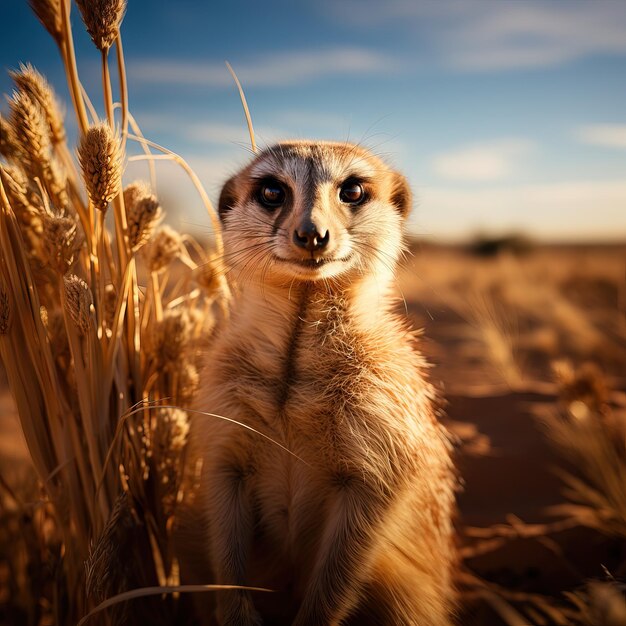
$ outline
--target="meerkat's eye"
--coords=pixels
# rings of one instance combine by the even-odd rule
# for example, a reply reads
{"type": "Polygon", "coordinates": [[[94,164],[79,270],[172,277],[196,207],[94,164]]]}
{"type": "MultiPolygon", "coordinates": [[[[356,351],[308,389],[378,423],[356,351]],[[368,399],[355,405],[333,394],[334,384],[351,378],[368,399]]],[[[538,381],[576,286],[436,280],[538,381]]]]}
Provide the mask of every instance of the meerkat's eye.
{"type": "Polygon", "coordinates": [[[259,202],[267,209],[273,209],[279,207],[284,203],[286,195],[284,188],[277,180],[270,179],[262,182],[259,189],[258,198],[259,202]]]}
{"type": "Polygon", "coordinates": [[[339,198],[343,203],[353,205],[359,205],[365,200],[365,192],[362,185],[359,182],[349,179],[343,183],[339,190],[339,198]]]}

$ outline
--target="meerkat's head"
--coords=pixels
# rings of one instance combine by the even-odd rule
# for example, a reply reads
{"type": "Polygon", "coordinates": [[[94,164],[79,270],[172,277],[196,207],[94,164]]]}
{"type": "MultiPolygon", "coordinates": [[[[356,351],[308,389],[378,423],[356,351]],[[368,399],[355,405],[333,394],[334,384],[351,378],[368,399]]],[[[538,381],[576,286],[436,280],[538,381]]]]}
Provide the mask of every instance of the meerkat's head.
{"type": "Polygon", "coordinates": [[[291,284],[295,281],[350,280],[361,275],[375,274],[380,277],[393,271],[402,246],[402,224],[410,209],[411,195],[406,179],[364,148],[347,143],[295,141],[278,144],[263,151],[246,167],[225,184],[219,200],[219,213],[222,220],[227,264],[243,278],[255,276],[266,283],[291,284]]]}

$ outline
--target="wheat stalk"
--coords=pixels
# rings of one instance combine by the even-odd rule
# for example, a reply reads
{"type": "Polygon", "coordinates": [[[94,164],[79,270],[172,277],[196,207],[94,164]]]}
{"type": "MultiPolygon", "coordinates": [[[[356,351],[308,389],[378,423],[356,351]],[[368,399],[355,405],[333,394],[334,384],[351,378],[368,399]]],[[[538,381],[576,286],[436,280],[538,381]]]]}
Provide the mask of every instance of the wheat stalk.
{"type": "MultiPolygon", "coordinates": [[[[228,290],[221,264],[222,252],[218,218],[197,176],[182,158],[145,138],[129,109],[121,30],[126,3],[122,0],[78,1],[85,25],[101,55],[104,121],[100,119],[78,76],[70,19],[70,0],[31,0],[31,6],[59,48],[79,129],[78,167],[68,148],[64,122],[51,86],[30,64],[11,73],[15,86],[8,117],[0,125],[0,350],[33,464],[53,510],[62,542],[63,572],[54,595],[70,608],[56,621],[69,624],[123,600],[178,589],[178,567],[170,544],[172,523],[180,497],[183,452],[191,416],[188,407],[198,386],[199,349],[196,340],[212,332],[215,304],[227,311],[228,290]],[[215,229],[215,250],[207,253],[191,238],[159,223],[165,213],[152,189],[140,182],[121,188],[124,165],[135,157],[126,155],[127,137],[139,142],[154,176],[153,160],[163,157],[176,162],[187,172],[208,210],[215,229]],[[118,541],[132,536],[145,549],[131,570],[115,569],[118,541]],[[113,102],[107,53],[116,48],[120,103],[113,102]],[[114,233],[107,231],[105,215],[113,213],[114,233]],[[89,588],[83,566],[89,560],[89,588]],[[120,128],[114,119],[117,107],[121,113],[120,128]],[[151,146],[163,154],[151,154],[151,146]]],[[[161,602],[158,618],[172,624],[175,602],[161,602]]],[[[119,612],[107,614],[108,624],[120,617],[119,612]]],[[[130,604],[141,613],[140,600],[130,604]]]]}

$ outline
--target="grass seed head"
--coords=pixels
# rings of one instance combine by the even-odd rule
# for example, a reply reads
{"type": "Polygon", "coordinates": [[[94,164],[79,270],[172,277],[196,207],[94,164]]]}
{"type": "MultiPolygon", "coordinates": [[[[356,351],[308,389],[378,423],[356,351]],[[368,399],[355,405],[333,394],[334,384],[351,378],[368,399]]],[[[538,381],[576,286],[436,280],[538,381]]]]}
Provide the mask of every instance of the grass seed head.
{"type": "Polygon", "coordinates": [[[93,305],[93,300],[91,292],[86,282],[74,274],[64,277],[64,284],[67,309],[68,313],[78,329],[81,335],[85,335],[88,331],[90,324],[90,310],[93,305]]]}
{"type": "Polygon", "coordinates": [[[184,361],[181,365],[178,375],[178,381],[177,396],[178,400],[181,404],[188,405],[192,401],[199,386],[199,375],[197,367],[192,362],[184,361]]]}
{"type": "Polygon", "coordinates": [[[0,114],[0,156],[4,157],[7,161],[15,161],[19,160],[19,146],[18,146],[14,136],[13,130],[7,119],[0,114]]]}
{"type": "Polygon", "coordinates": [[[31,8],[44,27],[54,39],[59,46],[63,39],[63,32],[61,8],[61,0],[28,0],[31,8]]]}
{"type": "Polygon", "coordinates": [[[4,186],[10,204],[13,211],[22,224],[29,225],[36,219],[41,217],[43,210],[41,199],[38,195],[30,192],[28,180],[25,174],[20,168],[8,165],[0,165],[0,177],[4,186]]]}
{"type": "Polygon", "coordinates": [[[182,476],[182,468],[181,459],[188,437],[190,426],[187,412],[177,408],[162,408],[158,411],[156,424],[151,442],[152,448],[152,457],[162,489],[162,502],[164,513],[168,516],[173,514],[178,495],[178,491],[182,476]]]}
{"type": "Polygon", "coordinates": [[[191,342],[199,320],[199,315],[198,311],[182,308],[165,310],[163,319],[156,324],[151,335],[148,348],[153,357],[162,369],[170,372],[179,371],[182,360],[191,342]]]}
{"type": "Polygon", "coordinates": [[[172,453],[177,457],[182,451],[187,441],[190,426],[187,412],[178,408],[163,408],[158,411],[157,425],[156,430],[160,438],[155,435],[155,439],[161,447],[161,457],[172,453]]]}
{"type": "Polygon", "coordinates": [[[126,0],[76,0],[86,27],[88,32],[97,48],[103,51],[108,51],[118,34],[121,22],[124,16],[126,8],[126,0]]]}
{"type": "Polygon", "coordinates": [[[62,213],[45,213],[43,219],[43,235],[44,251],[47,263],[63,276],[73,265],[78,255],[82,242],[77,222],[74,217],[69,217],[62,213]]]}
{"type": "Polygon", "coordinates": [[[153,234],[157,224],[162,214],[161,208],[155,195],[151,193],[147,184],[141,181],[136,181],[125,188],[124,193],[124,203],[126,209],[130,244],[133,251],[136,251],[149,241],[153,234]]]}
{"type": "Polygon", "coordinates": [[[82,137],[78,149],[78,156],[89,197],[94,207],[105,212],[111,200],[117,196],[121,184],[122,166],[122,156],[119,139],[107,124],[100,124],[89,128],[86,134],[82,137]]]}
{"type": "Polygon", "coordinates": [[[183,245],[181,235],[169,226],[164,225],[156,232],[148,249],[147,254],[147,263],[150,271],[159,272],[165,269],[173,260],[181,255],[183,249],[183,245]]]}
{"type": "MultiPolygon", "coordinates": [[[[98,603],[124,591],[127,591],[137,585],[138,563],[145,557],[143,551],[147,546],[143,545],[141,527],[133,510],[132,496],[123,490],[116,500],[109,518],[100,535],[93,543],[86,564],[86,573],[85,587],[87,595],[98,603]]],[[[133,619],[136,615],[131,609],[128,602],[113,604],[108,610],[108,623],[115,624],[152,623],[153,620],[133,619]]]]}
{"type": "Polygon", "coordinates": [[[13,135],[22,155],[24,168],[29,172],[37,176],[42,165],[49,162],[51,144],[48,124],[40,105],[22,90],[13,92],[13,97],[9,100],[10,112],[10,119],[13,135]]]}
{"type": "Polygon", "coordinates": [[[8,72],[20,91],[28,95],[31,100],[40,106],[45,116],[49,127],[51,139],[53,143],[62,143],[65,139],[65,131],[63,123],[63,117],[54,93],[51,87],[45,78],[30,64],[24,65],[22,64],[19,71],[14,71],[8,72]]]}

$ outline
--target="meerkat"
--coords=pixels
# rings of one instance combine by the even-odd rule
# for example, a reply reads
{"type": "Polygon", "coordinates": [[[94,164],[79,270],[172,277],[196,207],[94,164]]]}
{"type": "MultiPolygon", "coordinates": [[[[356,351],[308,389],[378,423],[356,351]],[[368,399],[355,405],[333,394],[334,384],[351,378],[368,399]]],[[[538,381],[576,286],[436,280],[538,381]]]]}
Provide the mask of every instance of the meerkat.
{"type": "Polygon", "coordinates": [[[193,418],[189,455],[203,460],[193,524],[197,537],[187,548],[197,563],[186,566],[197,582],[271,589],[271,593],[237,590],[215,591],[215,613],[203,619],[221,626],[373,624],[439,626],[450,624],[454,595],[451,573],[455,560],[451,522],[455,484],[448,437],[436,418],[435,395],[424,374],[425,364],[408,325],[392,312],[394,274],[403,246],[403,224],[412,204],[407,180],[366,149],[347,143],[292,141],[265,149],[224,185],[219,202],[226,259],[236,289],[230,318],[219,330],[206,357],[197,409],[226,419],[209,416],[193,418]]]}

